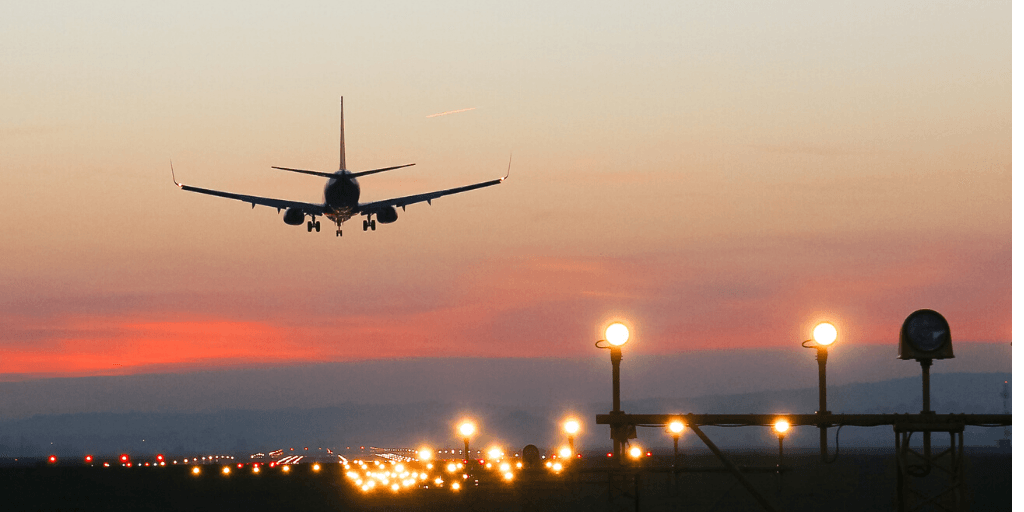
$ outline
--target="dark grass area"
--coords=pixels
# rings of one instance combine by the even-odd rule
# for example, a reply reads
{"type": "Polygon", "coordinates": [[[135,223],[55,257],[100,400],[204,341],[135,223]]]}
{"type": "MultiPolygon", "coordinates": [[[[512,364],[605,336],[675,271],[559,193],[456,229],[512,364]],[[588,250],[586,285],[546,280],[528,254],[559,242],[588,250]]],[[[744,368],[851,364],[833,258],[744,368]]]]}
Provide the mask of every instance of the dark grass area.
{"type": "MultiPolygon", "coordinates": [[[[644,466],[614,475],[596,466],[554,477],[547,473],[521,474],[512,485],[483,475],[478,487],[468,487],[458,494],[446,489],[428,489],[402,493],[382,492],[363,494],[343,480],[343,466],[332,464],[315,473],[310,465],[297,465],[287,474],[274,467],[254,475],[249,467],[223,476],[220,466],[204,466],[198,477],[184,466],[122,468],[65,464],[57,465],[11,466],[0,468],[1,509],[21,511],[73,511],[282,510],[409,511],[492,510],[523,511],[588,510],[632,510],[638,501],[642,511],[696,510],[701,511],[759,510],[758,502],[710,455],[687,455],[684,461],[687,470],[677,473],[674,486],[668,458],[645,459],[644,466]]],[[[731,461],[741,467],[752,484],[776,509],[789,511],[818,510],[851,511],[896,509],[896,464],[891,452],[843,452],[834,464],[822,465],[817,454],[807,453],[787,456],[782,478],[772,470],[778,459],[764,454],[729,453],[731,461]]],[[[990,450],[968,450],[965,470],[967,511],[1011,511],[1011,455],[990,450]]],[[[593,466],[608,463],[594,458],[593,466]]]]}

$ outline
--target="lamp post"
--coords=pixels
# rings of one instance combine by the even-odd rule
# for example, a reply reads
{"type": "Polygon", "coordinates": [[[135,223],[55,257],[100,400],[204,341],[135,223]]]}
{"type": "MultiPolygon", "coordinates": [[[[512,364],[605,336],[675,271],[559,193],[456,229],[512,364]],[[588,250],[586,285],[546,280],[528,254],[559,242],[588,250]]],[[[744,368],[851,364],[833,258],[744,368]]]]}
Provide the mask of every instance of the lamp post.
{"type": "Polygon", "coordinates": [[[674,455],[672,465],[672,481],[673,493],[675,493],[677,489],[676,481],[678,468],[677,466],[679,455],[679,440],[686,424],[679,420],[675,420],[669,424],[668,429],[673,438],[674,450],[674,455]]]}
{"type": "Polygon", "coordinates": [[[575,456],[575,452],[574,439],[576,435],[580,430],[580,423],[575,418],[564,421],[563,428],[567,435],[570,454],[570,458],[575,456]]]}
{"type": "MultiPolygon", "coordinates": [[[[812,340],[806,340],[801,344],[806,348],[815,348],[817,352],[816,359],[818,364],[819,390],[819,409],[817,413],[820,419],[831,413],[827,410],[826,389],[826,367],[828,355],[828,348],[837,340],[837,330],[832,324],[824,322],[817,325],[813,331],[812,340]]],[[[820,437],[820,446],[822,461],[827,463],[827,432],[828,426],[822,419],[819,423],[820,437]]]]}
{"type": "MultiPolygon", "coordinates": [[[[613,410],[609,413],[617,416],[624,414],[620,407],[619,376],[619,369],[622,358],[621,347],[628,341],[629,335],[628,328],[621,323],[613,323],[606,328],[604,340],[600,340],[595,343],[596,347],[610,350],[612,369],[612,382],[613,410]]],[[[612,424],[613,451],[616,461],[621,464],[628,430],[626,426],[621,424],[612,424]]]]}
{"type": "Polygon", "coordinates": [[[464,454],[466,461],[467,467],[468,469],[470,463],[469,442],[471,436],[475,431],[475,425],[469,421],[465,421],[459,425],[458,429],[464,440],[464,454]]]}
{"type": "Polygon", "coordinates": [[[785,419],[779,419],[774,423],[773,428],[778,437],[779,443],[778,475],[779,490],[781,493],[782,483],[783,446],[783,440],[790,427],[790,423],[785,419]]]}

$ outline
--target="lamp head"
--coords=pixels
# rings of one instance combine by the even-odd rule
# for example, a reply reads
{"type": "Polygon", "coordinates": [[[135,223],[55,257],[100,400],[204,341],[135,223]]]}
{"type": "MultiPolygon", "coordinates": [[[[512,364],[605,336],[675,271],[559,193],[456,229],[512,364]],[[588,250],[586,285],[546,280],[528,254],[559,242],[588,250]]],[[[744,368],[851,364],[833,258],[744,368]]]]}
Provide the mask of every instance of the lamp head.
{"type": "Polygon", "coordinates": [[[463,437],[470,437],[475,431],[475,426],[472,422],[466,421],[459,426],[459,430],[463,437]]]}
{"type": "Polygon", "coordinates": [[[678,436],[685,428],[685,424],[681,421],[675,420],[677,421],[672,421],[669,425],[669,431],[673,434],[678,436]]]}
{"type": "Polygon", "coordinates": [[[773,428],[777,434],[783,435],[790,429],[790,424],[787,420],[783,419],[779,419],[774,423],[773,428]]]}
{"type": "Polygon", "coordinates": [[[827,322],[823,322],[816,326],[813,331],[813,340],[820,346],[827,347],[836,341],[837,335],[837,330],[833,325],[827,322]]]}
{"type": "Polygon", "coordinates": [[[570,419],[564,423],[563,427],[566,433],[570,435],[576,435],[580,430],[580,423],[574,419],[570,419]]]}
{"type": "Polygon", "coordinates": [[[621,323],[614,323],[609,325],[605,333],[605,338],[612,346],[621,346],[625,344],[629,337],[629,332],[627,327],[621,323]]]}

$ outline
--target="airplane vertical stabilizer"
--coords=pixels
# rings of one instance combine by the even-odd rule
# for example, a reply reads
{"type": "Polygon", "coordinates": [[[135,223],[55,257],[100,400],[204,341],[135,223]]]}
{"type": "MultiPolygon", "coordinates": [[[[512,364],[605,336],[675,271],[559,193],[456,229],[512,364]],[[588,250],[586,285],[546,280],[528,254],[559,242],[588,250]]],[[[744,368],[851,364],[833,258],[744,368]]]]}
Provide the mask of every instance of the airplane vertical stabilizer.
{"type": "Polygon", "coordinates": [[[341,102],[340,133],[340,159],[339,170],[346,170],[345,138],[344,123],[343,95],[341,98],[341,102]]]}

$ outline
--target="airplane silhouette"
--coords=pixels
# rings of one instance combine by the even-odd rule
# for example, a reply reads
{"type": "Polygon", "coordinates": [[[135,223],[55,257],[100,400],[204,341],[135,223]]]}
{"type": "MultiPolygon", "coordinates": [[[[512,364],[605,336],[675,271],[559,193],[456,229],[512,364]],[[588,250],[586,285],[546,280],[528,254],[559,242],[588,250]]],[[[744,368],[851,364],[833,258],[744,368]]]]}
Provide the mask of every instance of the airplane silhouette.
{"type": "Polygon", "coordinates": [[[397,220],[397,207],[401,207],[404,212],[407,205],[423,202],[430,204],[432,200],[445,196],[499,184],[508,178],[511,162],[505,176],[500,178],[455,188],[365,203],[359,203],[360,187],[356,178],[367,175],[411,166],[416,164],[408,164],[357,172],[346,170],[343,101],[343,96],[341,102],[340,163],[338,172],[331,173],[274,166],[275,169],[323,177],[329,180],[324,189],[324,204],[317,204],[239,194],[190,186],[177,182],[171,163],[172,180],[182,190],[238,200],[251,204],[253,209],[257,205],[276,208],[279,212],[284,209],[283,221],[290,225],[301,225],[305,220],[308,232],[320,230],[320,223],[316,216],[325,216],[337,225],[336,236],[342,236],[341,224],[357,215],[367,216],[363,221],[363,230],[375,230],[377,220],[386,225],[397,220]]]}

